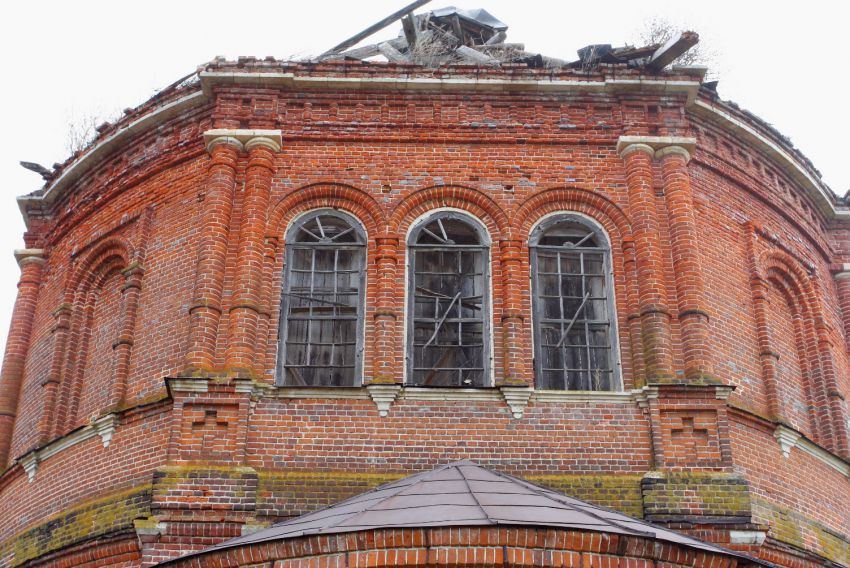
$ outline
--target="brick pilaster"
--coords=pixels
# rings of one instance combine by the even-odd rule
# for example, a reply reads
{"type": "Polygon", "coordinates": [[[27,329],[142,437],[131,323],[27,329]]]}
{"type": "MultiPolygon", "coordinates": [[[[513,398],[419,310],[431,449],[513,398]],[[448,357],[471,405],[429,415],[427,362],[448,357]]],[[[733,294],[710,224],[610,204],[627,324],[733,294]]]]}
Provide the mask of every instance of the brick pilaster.
{"type": "Polygon", "coordinates": [[[45,262],[42,249],[27,249],[15,252],[21,270],[21,274],[18,285],[18,293],[13,310],[10,328],[0,376],[0,470],[7,465],[26,359],[29,347],[36,302],[41,282],[42,267],[45,262]]]}
{"type": "Polygon", "coordinates": [[[377,291],[373,348],[374,358],[373,383],[402,383],[403,373],[394,356],[403,348],[397,332],[398,320],[396,293],[399,288],[399,273],[398,269],[399,259],[399,238],[381,237],[376,239],[377,251],[376,259],[377,273],[377,291]]]}
{"type": "Polygon", "coordinates": [[[140,264],[133,264],[122,272],[125,279],[125,283],[122,288],[122,304],[121,327],[118,336],[113,344],[114,358],[113,380],[109,400],[109,409],[115,409],[121,406],[125,401],[126,388],[129,375],[130,358],[134,341],[134,334],[141,291],[141,282],[144,270],[140,264]]]}
{"type": "Polygon", "coordinates": [[[665,196],[667,205],[673,264],[678,304],[678,316],[681,328],[685,377],[692,380],[699,380],[707,375],[710,364],[710,355],[707,330],[709,318],[704,302],[704,282],[701,268],[692,190],[687,165],[691,155],[685,147],[671,144],[656,151],[656,157],[660,158],[665,196]]]}
{"type": "Polygon", "coordinates": [[[191,321],[186,361],[188,369],[211,369],[214,365],[216,340],[221,313],[221,302],[227,245],[233,202],[237,158],[243,146],[239,140],[230,136],[217,136],[207,141],[207,147],[211,157],[207,176],[204,209],[198,257],[194,297],[190,307],[191,321]]]}
{"type": "Polygon", "coordinates": [[[522,357],[518,351],[517,347],[523,344],[523,327],[521,258],[522,244],[520,240],[503,240],[499,242],[504,293],[504,311],[501,319],[502,339],[503,367],[501,382],[505,384],[525,384],[525,377],[533,377],[533,371],[530,367],[531,361],[522,357]]]}
{"type": "Polygon", "coordinates": [[[232,304],[229,315],[229,334],[225,362],[226,370],[256,374],[255,362],[261,306],[261,297],[266,244],[264,240],[274,166],[275,155],[280,149],[280,142],[271,137],[257,136],[248,140],[245,145],[249,155],[246,173],[245,197],[242,209],[232,304]]]}
{"type": "Polygon", "coordinates": [[[633,224],[636,271],[638,283],[638,299],[647,381],[672,377],[672,356],[670,314],[664,282],[663,260],[660,246],[659,223],[652,183],[652,162],[655,151],[653,147],[640,143],[632,143],[619,148],[620,154],[624,161],[628,188],[629,207],[633,224]]]}

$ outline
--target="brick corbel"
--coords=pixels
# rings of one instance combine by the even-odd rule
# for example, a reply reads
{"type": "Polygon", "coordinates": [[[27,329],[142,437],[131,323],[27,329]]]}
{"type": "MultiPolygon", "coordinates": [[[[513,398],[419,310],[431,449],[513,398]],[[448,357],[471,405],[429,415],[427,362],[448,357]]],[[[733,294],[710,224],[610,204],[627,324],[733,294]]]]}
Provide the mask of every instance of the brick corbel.
{"type": "Polygon", "coordinates": [[[402,389],[401,385],[379,384],[371,384],[366,387],[370,395],[378,410],[380,417],[387,417],[390,408],[395,401],[402,389]]]}

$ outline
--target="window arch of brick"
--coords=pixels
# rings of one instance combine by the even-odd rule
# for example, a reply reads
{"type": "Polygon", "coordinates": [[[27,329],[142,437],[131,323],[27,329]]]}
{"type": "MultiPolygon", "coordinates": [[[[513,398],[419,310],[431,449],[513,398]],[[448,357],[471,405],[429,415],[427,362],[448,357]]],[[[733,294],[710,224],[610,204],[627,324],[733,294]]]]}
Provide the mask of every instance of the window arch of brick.
{"type": "Polygon", "coordinates": [[[535,356],[535,382],[538,388],[560,390],[620,390],[616,311],[613,295],[613,278],[610,242],[602,227],[584,215],[571,212],[559,212],[544,217],[531,232],[529,240],[533,306],[533,325],[535,356]]]}
{"type": "MultiPolygon", "coordinates": [[[[532,298],[527,286],[520,285],[522,279],[528,278],[531,270],[531,255],[528,249],[529,237],[534,229],[542,220],[554,215],[565,213],[582,215],[605,233],[610,247],[610,265],[612,273],[611,289],[615,304],[612,312],[616,318],[616,327],[621,335],[617,339],[619,354],[619,383],[625,388],[633,388],[641,384],[644,376],[643,351],[643,341],[640,318],[629,316],[638,313],[636,260],[631,225],[627,216],[617,204],[600,193],[578,188],[564,187],[553,187],[535,194],[520,203],[511,219],[511,238],[517,248],[518,267],[513,280],[521,298],[523,313],[532,315],[532,298]]],[[[532,334],[531,318],[528,318],[527,334],[532,334]]],[[[529,352],[529,360],[533,355],[529,352]]]]}
{"type": "Polygon", "coordinates": [[[290,224],[285,236],[286,246],[280,315],[277,384],[292,386],[356,386],[362,383],[367,235],[359,220],[337,209],[320,208],[301,215],[290,224]]]}
{"type": "Polygon", "coordinates": [[[482,387],[491,385],[491,335],[490,236],[482,222],[463,211],[446,208],[428,212],[412,224],[406,240],[408,252],[407,361],[407,383],[414,386],[439,387],[482,387]]]}

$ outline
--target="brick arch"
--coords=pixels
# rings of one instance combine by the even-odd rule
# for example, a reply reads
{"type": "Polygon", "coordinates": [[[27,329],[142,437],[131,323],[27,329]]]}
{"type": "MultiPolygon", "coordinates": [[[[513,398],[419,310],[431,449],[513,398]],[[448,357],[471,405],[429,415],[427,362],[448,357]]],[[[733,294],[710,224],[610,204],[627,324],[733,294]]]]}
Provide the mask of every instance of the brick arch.
{"type": "Polygon", "coordinates": [[[134,246],[126,239],[121,237],[111,237],[99,243],[77,265],[67,287],[66,292],[72,294],[90,286],[93,281],[102,271],[104,267],[115,261],[123,263],[125,269],[135,256],[134,246]]]}
{"type": "Polygon", "coordinates": [[[453,208],[465,211],[472,214],[483,222],[490,235],[491,242],[495,243],[509,233],[510,222],[506,213],[492,198],[485,193],[478,190],[461,186],[434,186],[415,191],[403,199],[393,210],[388,222],[387,232],[391,235],[397,235],[407,229],[415,219],[432,210],[439,208],[453,208]]]}
{"type": "Polygon", "coordinates": [[[285,230],[291,220],[297,215],[306,211],[325,207],[341,209],[353,215],[363,224],[369,236],[374,237],[381,232],[386,223],[382,208],[378,202],[365,191],[348,185],[332,183],[318,183],[299,188],[286,195],[273,206],[268,215],[266,234],[267,238],[276,238],[282,241],[285,230]]]}
{"type": "MultiPolygon", "coordinates": [[[[828,350],[824,351],[823,330],[823,317],[816,288],[808,272],[796,258],[782,250],[770,249],[760,255],[756,268],[759,277],[776,290],[788,304],[793,319],[790,323],[794,331],[802,377],[801,384],[807,399],[805,403],[810,407],[819,399],[828,400],[828,392],[835,389],[834,381],[830,379],[834,374],[828,350]]],[[[827,447],[835,447],[842,436],[841,419],[831,407],[821,405],[817,414],[807,416],[815,441],[827,447]]]]}
{"type": "MultiPolygon", "coordinates": [[[[70,308],[70,324],[69,335],[64,354],[58,354],[64,362],[60,386],[59,401],[52,427],[53,435],[57,436],[74,427],[82,393],[85,369],[88,362],[90,342],[93,327],[92,320],[103,286],[108,280],[128,267],[134,257],[134,249],[129,241],[121,237],[110,237],[97,244],[76,266],[65,291],[65,302],[70,308]]],[[[113,317],[119,318],[119,324],[127,307],[122,304],[122,310],[113,317]]]]}
{"type": "Polygon", "coordinates": [[[562,212],[575,212],[584,214],[600,223],[607,233],[612,236],[617,236],[620,242],[631,238],[632,230],[628,219],[624,212],[615,204],[600,194],[577,188],[552,188],[532,195],[521,204],[513,218],[511,226],[511,232],[514,238],[526,240],[530,234],[531,227],[541,218],[549,213],[562,212]]]}

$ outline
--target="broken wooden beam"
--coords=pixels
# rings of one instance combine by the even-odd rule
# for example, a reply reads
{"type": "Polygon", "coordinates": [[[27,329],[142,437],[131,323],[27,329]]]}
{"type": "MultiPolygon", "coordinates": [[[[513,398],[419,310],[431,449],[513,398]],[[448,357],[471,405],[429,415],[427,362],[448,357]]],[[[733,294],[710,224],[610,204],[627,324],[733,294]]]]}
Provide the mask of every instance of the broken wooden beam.
{"type": "Polygon", "coordinates": [[[386,57],[388,61],[393,62],[400,63],[411,62],[408,56],[402,53],[388,42],[384,42],[376,46],[380,53],[386,57]]]}
{"type": "Polygon", "coordinates": [[[417,0],[379,21],[327,51],[324,55],[342,51],[351,47],[368,37],[393,23],[409,13],[431,1],[429,0],[417,0]]]}
{"type": "Polygon", "coordinates": [[[685,31],[678,37],[672,38],[656,50],[646,65],[646,68],[655,71],[660,71],[699,42],[699,36],[696,32],[685,31]]]}
{"type": "Polygon", "coordinates": [[[504,31],[499,31],[487,40],[483,45],[491,46],[497,44],[501,44],[505,40],[507,36],[504,31]]]}
{"type": "Polygon", "coordinates": [[[411,49],[415,47],[418,41],[418,35],[417,22],[412,12],[403,17],[402,20],[403,31],[408,45],[411,49]]]}
{"type": "Polygon", "coordinates": [[[489,65],[498,64],[499,60],[493,57],[466,46],[462,45],[456,48],[455,52],[464,59],[471,62],[485,64],[489,65]]]}

